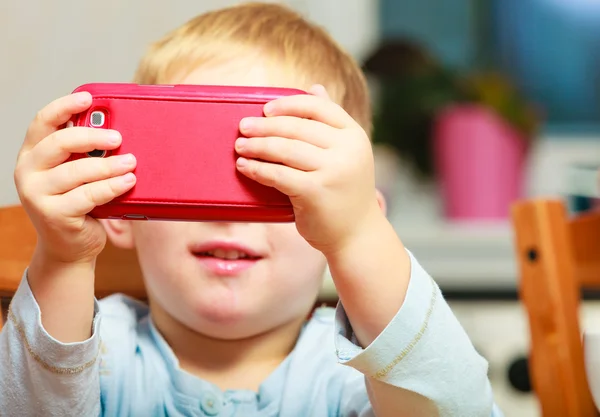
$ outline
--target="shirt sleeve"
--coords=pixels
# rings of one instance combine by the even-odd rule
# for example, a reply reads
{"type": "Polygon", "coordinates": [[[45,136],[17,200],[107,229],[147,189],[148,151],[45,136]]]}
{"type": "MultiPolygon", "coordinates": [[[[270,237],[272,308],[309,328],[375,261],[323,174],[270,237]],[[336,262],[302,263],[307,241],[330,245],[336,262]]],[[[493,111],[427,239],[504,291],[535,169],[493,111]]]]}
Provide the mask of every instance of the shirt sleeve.
{"type": "MultiPolygon", "coordinates": [[[[366,376],[384,384],[370,384],[373,391],[383,386],[387,392],[391,386],[415,392],[431,400],[437,406],[440,417],[452,416],[495,417],[503,416],[494,402],[491,386],[487,375],[488,367],[487,361],[478,354],[466,333],[444,299],[438,286],[419,264],[411,254],[411,276],[404,303],[396,315],[380,335],[367,348],[360,347],[341,303],[336,307],[336,346],[338,358],[341,363],[354,368],[366,376]]],[[[393,403],[395,396],[386,394],[377,396],[393,403]]],[[[379,404],[383,409],[394,408],[394,404],[379,404]]]]}
{"type": "Polygon", "coordinates": [[[86,416],[100,416],[100,390],[98,366],[99,345],[99,329],[98,302],[95,303],[93,334],[89,340],[76,343],[61,343],[48,334],[41,324],[41,312],[28,284],[26,272],[10,305],[5,325],[0,333],[0,408],[2,415],[15,416],[65,416],[69,415],[86,416]]]}

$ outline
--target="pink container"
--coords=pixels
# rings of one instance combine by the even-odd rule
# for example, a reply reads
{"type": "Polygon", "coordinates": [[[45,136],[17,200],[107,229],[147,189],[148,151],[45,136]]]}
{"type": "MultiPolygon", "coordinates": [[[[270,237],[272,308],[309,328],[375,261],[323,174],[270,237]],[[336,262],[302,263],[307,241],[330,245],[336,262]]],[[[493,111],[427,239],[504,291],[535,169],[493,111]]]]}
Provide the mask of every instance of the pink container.
{"type": "Polygon", "coordinates": [[[434,128],[433,147],[437,174],[443,199],[445,216],[452,220],[504,220],[508,218],[511,203],[523,196],[524,170],[528,146],[519,134],[493,112],[482,106],[468,105],[448,108],[439,115],[434,128]]]}

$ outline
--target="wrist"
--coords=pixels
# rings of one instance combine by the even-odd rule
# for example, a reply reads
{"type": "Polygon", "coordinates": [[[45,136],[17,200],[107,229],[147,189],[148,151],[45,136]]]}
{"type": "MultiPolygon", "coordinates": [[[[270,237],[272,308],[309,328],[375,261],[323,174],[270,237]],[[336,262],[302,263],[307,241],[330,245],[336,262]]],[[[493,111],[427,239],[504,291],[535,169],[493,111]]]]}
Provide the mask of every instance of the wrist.
{"type": "Polygon", "coordinates": [[[66,261],[58,258],[44,249],[40,244],[35,249],[28,270],[28,277],[29,281],[36,281],[40,278],[43,280],[52,280],[53,278],[77,276],[82,277],[89,276],[93,281],[96,258],[91,258],[78,261],[66,261]]]}
{"type": "Polygon", "coordinates": [[[92,331],[91,325],[94,315],[94,261],[78,262],[67,262],[59,260],[37,247],[28,269],[26,278],[33,296],[40,308],[42,327],[54,338],[63,343],[80,342],[89,338],[92,331]]]}
{"type": "Polygon", "coordinates": [[[328,253],[326,257],[331,275],[339,297],[361,346],[367,346],[382,332],[403,305],[410,279],[410,257],[399,237],[385,216],[381,213],[362,225],[361,230],[336,251],[328,253]]]}
{"type": "Polygon", "coordinates": [[[50,244],[38,240],[32,258],[32,263],[38,263],[53,269],[78,269],[95,268],[97,256],[95,254],[85,253],[71,253],[62,249],[60,245],[56,244],[50,244]]]}
{"type": "Polygon", "coordinates": [[[354,225],[347,235],[338,241],[336,245],[332,245],[326,250],[323,253],[330,264],[334,262],[338,259],[344,259],[348,253],[353,253],[361,248],[368,248],[373,241],[386,232],[391,226],[381,210],[376,206],[366,213],[362,220],[354,223],[354,225]]]}

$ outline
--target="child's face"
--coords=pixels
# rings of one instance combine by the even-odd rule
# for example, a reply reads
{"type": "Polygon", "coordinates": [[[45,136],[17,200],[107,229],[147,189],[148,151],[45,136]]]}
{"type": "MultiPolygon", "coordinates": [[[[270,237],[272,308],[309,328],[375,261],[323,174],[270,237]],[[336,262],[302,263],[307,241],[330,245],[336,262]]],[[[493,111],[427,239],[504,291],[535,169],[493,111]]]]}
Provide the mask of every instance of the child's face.
{"type": "MultiPolygon", "coordinates": [[[[294,224],[150,222],[113,222],[107,226],[109,236],[117,246],[136,248],[154,313],[167,315],[195,331],[211,337],[234,339],[258,334],[302,317],[310,311],[321,285],[326,262],[322,254],[313,248],[299,235],[294,224]],[[240,253],[245,256],[252,255],[254,259],[222,259],[239,257],[240,253]],[[211,253],[203,254],[208,249],[211,253]]],[[[233,65],[196,70],[183,79],[173,83],[237,85],[275,85],[304,88],[284,81],[277,83],[266,69],[255,63],[241,61],[233,65]]]]}

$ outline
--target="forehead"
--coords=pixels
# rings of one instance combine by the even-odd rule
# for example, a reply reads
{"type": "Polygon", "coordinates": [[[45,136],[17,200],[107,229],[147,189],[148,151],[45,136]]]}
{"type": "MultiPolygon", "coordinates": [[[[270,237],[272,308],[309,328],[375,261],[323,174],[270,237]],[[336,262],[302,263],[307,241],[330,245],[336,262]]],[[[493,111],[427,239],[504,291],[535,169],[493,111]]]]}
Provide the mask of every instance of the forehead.
{"type": "Polygon", "coordinates": [[[210,85],[226,85],[281,87],[296,88],[307,90],[313,83],[287,69],[282,65],[260,57],[244,57],[224,62],[201,65],[195,68],[174,80],[170,80],[170,83],[197,84],[210,85]]]}
{"type": "Polygon", "coordinates": [[[335,83],[329,83],[319,76],[319,71],[300,70],[291,63],[286,63],[279,59],[267,56],[258,52],[246,51],[233,58],[229,57],[199,64],[194,67],[188,67],[163,82],[169,84],[215,85],[236,86],[255,86],[293,88],[308,91],[314,84],[323,84],[327,89],[330,97],[335,102],[342,106],[343,88],[335,83]]]}

